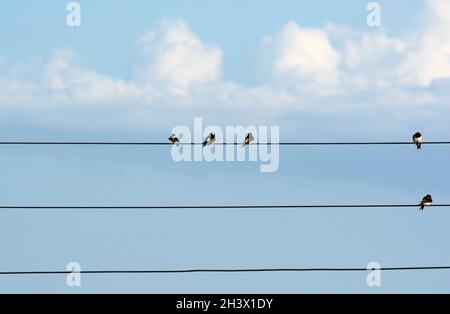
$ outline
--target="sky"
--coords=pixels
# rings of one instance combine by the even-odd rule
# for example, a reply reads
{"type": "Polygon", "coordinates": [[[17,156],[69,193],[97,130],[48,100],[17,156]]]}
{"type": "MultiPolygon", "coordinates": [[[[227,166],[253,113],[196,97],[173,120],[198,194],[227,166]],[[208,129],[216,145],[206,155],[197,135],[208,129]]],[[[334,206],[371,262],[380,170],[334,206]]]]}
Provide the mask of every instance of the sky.
{"type": "MultiPolygon", "coordinates": [[[[81,27],[68,27],[66,1],[49,0],[34,2],[5,0],[0,7],[0,140],[165,141],[175,126],[194,128],[194,117],[202,118],[204,126],[279,126],[281,141],[409,141],[414,132],[421,131],[427,141],[449,140],[450,34],[450,0],[380,1],[381,26],[368,26],[367,1],[205,1],[80,1],[81,27]]],[[[374,261],[385,267],[446,265],[450,262],[448,222],[450,218],[449,209],[433,207],[420,212],[415,209],[228,210],[115,211],[68,210],[1,210],[0,215],[0,271],[43,270],[64,270],[69,262],[78,262],[83,270],[124,269],[363,267],[374,261]]],[[[425,145],[419,152],[412,146],[330,147],[280,147],[278,171],[262,174],[259,162],[173,162],[170,147],[0,146],[0,205],[136,205],[299,204],[418,203],[425,194],[431,194],[436,203],[450,203],[448,176],[450,170],[449,147],[425,145]]],[[[315,293],[450,292],[450,272],[440,271],[382,273],[381,287],[368,287],[365,273],[307,273],[140,275],[83,275],[81,287],[67,287],[65,276],[0,277],[0,292],[87,293],[105,292],[216,293],[315,293]]]]}

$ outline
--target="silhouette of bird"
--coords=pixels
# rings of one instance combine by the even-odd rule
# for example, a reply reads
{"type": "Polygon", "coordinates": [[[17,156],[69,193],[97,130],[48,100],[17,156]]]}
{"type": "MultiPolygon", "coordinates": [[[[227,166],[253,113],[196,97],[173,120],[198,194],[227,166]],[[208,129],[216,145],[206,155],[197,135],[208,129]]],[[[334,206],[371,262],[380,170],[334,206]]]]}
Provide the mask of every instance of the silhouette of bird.
{"type": "Polygon", "coordinates": [[[433,202],[432,199],[431,195],[426,195],[422,200],[420,204],[420,210],[423,210],[426,206],[430,206],[432,203],[433,202]]]}
{"type": "Polygon", "coordinates": [[[214,143],[215,141],[215,133],[213,133],[211,132],[205,140],[202,145],[204,148],[206,145],[210,145],[214,143]]]}
{"type": "Polygon", "coordinates": [[[178,146],[180,142],[178,138],[175,134],[171,134],[171,137],[170,135],[169,140],[172,144],[172,145],[176,145],[178,146]]]}
{"type": "Polygon", "coordinates": [[[418,150],[421,149],[422,138],[422,134],[420,132],[416,132],[413,136],[413,141],[416,145],[418,150]]]}
{"type": "Polygon", "coordinates": [[[245,138],[244,142],[242,146],[243,148],[246,145],[248,145],[252,143],[254,139],[253,135],[251,134],[253,133],[248,133],[246,137],[245,138]]]}

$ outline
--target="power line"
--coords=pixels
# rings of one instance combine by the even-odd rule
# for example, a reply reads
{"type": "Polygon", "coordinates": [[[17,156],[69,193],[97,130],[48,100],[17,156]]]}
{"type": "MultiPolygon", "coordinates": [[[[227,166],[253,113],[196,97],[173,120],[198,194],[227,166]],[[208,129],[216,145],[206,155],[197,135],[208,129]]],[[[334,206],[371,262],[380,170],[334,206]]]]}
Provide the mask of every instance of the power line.
{"type": "MultiPolygon", "coordinates": [[[[172,146],[173,144],[169,142],[118,142],[96,141],[1,141],[0,145],[88,145],[121,146],[119,145],[128,146],[172,146]]],[[[343,145],[347,146],[352,145],[416,145],[409,141],[370,141],[358,142],[291,142],[269,143],[253,143],[248,145],[263,145],[296,146],[338,146],[343,145]]],[[[427,142],[422,142],[422,145],[449,145],[450,141],[429,141],[427,142]]],[[[231,146],[241,146],[243,143],[214,143],[214,145],[231,146]]],[[[197,143],[193,142],[191,143],[182,143],[179,145],[189,145],[193,146],[198,145],[202,145],[202,143],[197,143]]]]}
{"type": "MultiPolygon", "coordinates": [[[[327,205],[172,205],[164,206],[160,205],[142,206],[77,206],[55,205],[40,205],[36,206],[24,205],[1,205],[0,209],[30,209],[32,210],[47,209],[51,210],[56,209],[65,209],[69,210],[74,209],[113,210],[127,209],[144,210],[159,210],[192,209],[309,209],[342,208],[415,208],[420,206],[420,204],[346,204],[348,205],[340,204],[329,204],[327,205]]],[[[428,207],[450,207],[450,204],[433,204],[428,207]]]]}
{"type": "Polygon", "coordinates": [[[278,272],[364,272],[376,270],[385,271],[413,271],[450,270],[450,266],[415,266],[411,267],[382,267],[378,269],[372,268],[324,268],[254,268],[232,269],[185,269],[163,270],[95,270],[65,271],[0,271],[0,275],[6,276],[11,275],[21,276],[32,275],[64,275],[77,273],[82,274],[171,274],[194,273],[247,273],[278,272]]]}

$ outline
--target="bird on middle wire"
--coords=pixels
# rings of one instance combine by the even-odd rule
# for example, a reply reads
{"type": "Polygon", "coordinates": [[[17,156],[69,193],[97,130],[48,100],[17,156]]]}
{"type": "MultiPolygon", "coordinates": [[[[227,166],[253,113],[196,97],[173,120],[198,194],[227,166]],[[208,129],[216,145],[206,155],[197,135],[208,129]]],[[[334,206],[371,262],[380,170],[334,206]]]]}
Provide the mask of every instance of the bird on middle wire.
{"type": "Polygon", "coordinates": [[[433,202],[432,199],[431,194],[430,196],[429,194],[425,196],[422,200],[420,204],[420,210],[425,210],[423,209],[427,206],[430,206],[432,203],[433,202]]]}
{"type": "Polygon", "coordinates": [[[203,143],[202,144],[203,147],[205,147],[205,146],[213,144],[215,141],[215,133],[211,132],[207,137],[203,143]]]}
{"type": "Polygon", "coordinates": [[[422,140],[422,134],[420,132],[416,132],[413,136],[413,140],[414,144],[416,144],[418,150],[422,149],[421,148],[422,140]]]}

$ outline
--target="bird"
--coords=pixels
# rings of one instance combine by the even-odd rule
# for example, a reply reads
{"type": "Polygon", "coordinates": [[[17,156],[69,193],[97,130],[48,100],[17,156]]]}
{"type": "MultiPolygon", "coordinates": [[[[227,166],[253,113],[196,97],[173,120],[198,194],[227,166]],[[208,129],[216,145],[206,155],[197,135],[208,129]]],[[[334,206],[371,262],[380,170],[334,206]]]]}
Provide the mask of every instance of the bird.
{"type": "Polygon", "coordinates": [[[254,139],[253,135],[251,134],[253,133],[248,133],[246,137],[245,138],[244,142],[242,146],[243,148],[246,145],[248,145],[252,143],[254,139]]]}
{"type": "Polygon", "coordinates": [[[431,194],[430,196],[429,194],[424,197],[423,198],[420,204],[420,210],[423,210],[426,206],[430,206],[432,203],[433,202],[432,199],[431,194]]]}
{"type": "Polygon", "coordinates": [[[416,132],[413,136],[413,140],[414,144],[416,144],[418,150],[421,149],[422,138],[422,134],[420,132],[416,132]]]}
{"type": "Polygon", "coordinates": [[[211,132],[207,137],[203,143],[202,144],[203,147],[207,146],[205,145],[210,145],[214,143],[215,141],[215,133],[211,132]]]}
{"type": "Polygon", "coordinates": [[[171,134],[170,138],[169,136],[169,141],[173,144],[171,145],[176,145],[178,146],[180,142],[177,136],[175,135],[177,134],[171,134]]]}

